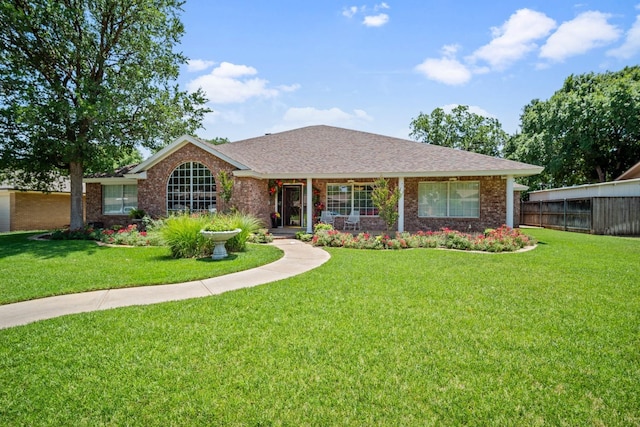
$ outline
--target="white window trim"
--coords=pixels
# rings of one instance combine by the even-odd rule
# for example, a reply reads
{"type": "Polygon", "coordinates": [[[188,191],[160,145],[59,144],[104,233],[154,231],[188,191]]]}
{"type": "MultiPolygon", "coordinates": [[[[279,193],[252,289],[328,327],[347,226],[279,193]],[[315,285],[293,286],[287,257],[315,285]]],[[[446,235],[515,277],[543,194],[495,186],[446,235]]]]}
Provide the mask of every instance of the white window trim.
{"type": "MultiPolygon", "coordinates": [[[[174,173],[182,166],[186,164],[190,164],[190,181],[188,185],[189,189],[184,193],[189,195],[189,203],[193,204],[194,199],[193,195],[197,192],[193,189],[198,185],[193,182],[194,178],[193,171],[194,164],[200,165],[210,173],[212,182],[216,189],[212,193],[213,197],[215,197],[215,208],[208,208],[209,211],[217,211],[218,196],[216,177],[214,173],[210,170],[208,166],[201,162],[194,160],[189,160],[181,163],[172,170],[167,180],[165,187],[165,208],[167,213],[178,212],[188,208],[186,207],[182,209],[169,208],[170,203],[169,198],[171,191],[169,191],[169,187],[174,177],[174,173]]],[[[194,211],[202,211],[198,209],[190,209],[194,211]]],[[[174,195],[177,192],[173,191],[174,195]]]]}
{"type": "MultiPolygon", "coordinates": [[[[326,201],[325,208],[329,210],[328,203],[328,186],[351,186],[351,206],[350,211],[354,209],[354,186],[370,186],[373,191],[374,183],[372,182],[339,182],[337,183],[331,182],[327,184],[325,191],[326,201]]],[[[360,213],[360,215],[366,217],[371,218],[375,218],[379,217],[378,213],[377,215],[368,215],[360,213]]],[[[339,217],[348,217],[349,213],[345,214],[341,214],[335,216],[339,217]]],[[[378,208],[373,205],[372,206],[373,210],[378,208]]]]}
{"type": "Polygon", "coordinates": [[[422,181],[418,183],[418,218],[442,218],[465,219],[480,219],[481,204],[480,206],[481,194],[481,185],[480,181],[475,180],[471,181],[464,180],[460,181],[422,181]],[[450,191],[451,183],[478,183],[478,216],[450,216],[450,191]],[[446,182],[447,186],[447,215],[441,216],[436,216],[420,215],[420,199],[420,184],[441,184],[446,182]]]}
{"type": "MultiPolygon", "coordinates": [[[[135,206],[126,206],[136,210],[138,208],[137,191],[137,184],[133,184],[129,182],[125,184],[111,184],[113,183],[106,184],[102,184],[102,202],[101,200],[102,208],[102,215],[109,216],[128,216],[130,211],[124,211],[125,206],[123,202],[123,212],[105,212],[105,205],[104,201],[105,193],[104,187],[120,187],[120,194],[122,195],[124,191],[125,186],[136,186],[136,201],[135,206]]],[[[122,201],[127,200],[127,199],[122,196],[115,199],[117,200],[122,201]]]]}

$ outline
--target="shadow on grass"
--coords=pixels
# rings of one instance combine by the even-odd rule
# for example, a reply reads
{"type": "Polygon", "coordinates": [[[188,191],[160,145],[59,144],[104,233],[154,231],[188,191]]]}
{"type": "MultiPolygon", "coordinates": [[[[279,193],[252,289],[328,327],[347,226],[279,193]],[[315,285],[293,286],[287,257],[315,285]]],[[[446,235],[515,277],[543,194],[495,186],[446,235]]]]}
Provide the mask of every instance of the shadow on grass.
{"type": "Polygon", "coordinates": [[[0,234],[0,258],[5,258],[22,254],[29,254],[37,258],[49,259],[52,258],[63,258],[68,256],[73,253],[82,252],[92,255],[104,249],[97,245],[95,241],[79,240],[34,240],[29,238],[43,233],[25,232],[16,232],[18,233],[0,234]]]}
{"type": "MultiPolygon", "coordinates": [[[[239,255],[235,254],[229,254],[227,258],[220,260],[213,260],[210,256],[197,258],[195,259],[197,262],[212,263],[222,263],[237,260],[239,255]]],[[[178,262],[186,258],[176,258],[172,257],[170,253],[165,254],[167,255],[159,255],[151,258],[152,260],[159,261],[174,261],[178,262]]]]}
{"type": "Polygon", "coordinates": [[[219,260],[214,260],[210,257],[205,257],[196,259],[199,263],[200,262],[223,263],[233,261],[237,259],[239,255],[233,254],[229,254],[226,258],[219,260]]]}

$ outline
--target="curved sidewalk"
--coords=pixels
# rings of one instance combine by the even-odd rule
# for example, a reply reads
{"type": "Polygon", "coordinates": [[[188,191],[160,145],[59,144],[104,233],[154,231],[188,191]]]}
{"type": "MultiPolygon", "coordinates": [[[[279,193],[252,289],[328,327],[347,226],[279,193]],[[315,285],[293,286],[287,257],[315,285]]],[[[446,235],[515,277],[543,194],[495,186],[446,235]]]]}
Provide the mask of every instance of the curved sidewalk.
{"type": "Polygon", "coordinates": [[[171,285],[156,285],[95,291],[44,298],[4,305],[0,305],[0,329],[16,326],[65,315],[127,306],[152,304],[214,295],[233,290],[255,286],[287,278],[303,273],[319,266],[327,261],[330,257],[326,251],[297,240],[287,239],[277,239],[272,244],[284,251],[284,256],[275,262],[252,269],[213,278],[171,285]]]}

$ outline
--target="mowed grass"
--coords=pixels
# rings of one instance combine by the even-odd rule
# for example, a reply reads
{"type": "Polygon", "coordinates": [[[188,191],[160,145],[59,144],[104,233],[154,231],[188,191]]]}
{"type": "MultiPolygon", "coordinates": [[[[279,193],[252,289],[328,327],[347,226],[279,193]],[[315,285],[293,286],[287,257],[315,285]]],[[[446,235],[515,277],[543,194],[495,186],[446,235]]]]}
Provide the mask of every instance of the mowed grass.
{"type": "Polygon", "coordinates": [[[114,247],[98,246],[94,241],[35,241],[27,239],[34,233],[12,233],[0,235],[0,304],[32,299],[42,297],[94,290],[147,285],[177,283],[218,276],[259,266],[274,261],[282,256],[282,251],[272,246],[260,245],[249,245],[248,251],[231,254],[226,260],[214,261],[209,258],[197,259],[172,259],[168,247],[114,247]]]}
{"type": "Polygon", "coordinates": [[[503,426],[580,425],[640,426],[640,240],[586,235],[544,230],[526,230],[541,241],[535,251],[513,254],[481,254],[431,250],[377,251],[330,249],[332,257],[326,264],[303,275],[275,283],[201,299],[69,316],[0,331],[0,423],[4,425],[261,425],[338,425],[361,426],[498,425],[503,426]]]}

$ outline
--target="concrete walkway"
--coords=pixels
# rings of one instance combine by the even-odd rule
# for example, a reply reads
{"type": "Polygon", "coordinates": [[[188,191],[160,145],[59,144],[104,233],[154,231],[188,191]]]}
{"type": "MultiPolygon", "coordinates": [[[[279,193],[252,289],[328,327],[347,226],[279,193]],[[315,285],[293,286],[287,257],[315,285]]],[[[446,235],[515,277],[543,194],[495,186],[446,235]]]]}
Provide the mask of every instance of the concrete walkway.
{"type": "Polygon", "coordinates": [[[65,315],[128,306],[153,304],[163,302],[210,296],[233,290],[255,286],[291,277],[318,267],[329,259],[329,254],[323,250],[293,239],[276,239],[272,244],[284,251],[284,256],[275,262],[249,270],[209,279],[178,284],[104,290],[44,298],[4,305],[0,305],[0,329],[26,324],[37,321],[65,315]]]}

